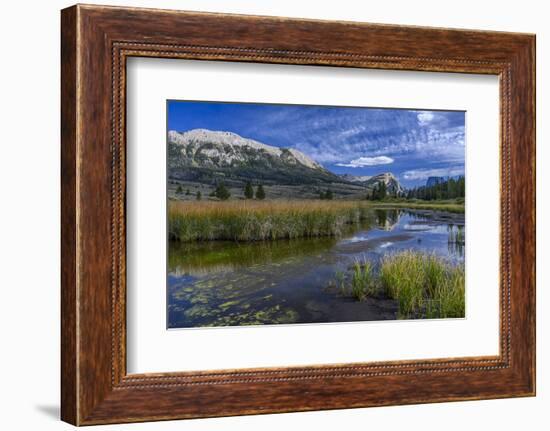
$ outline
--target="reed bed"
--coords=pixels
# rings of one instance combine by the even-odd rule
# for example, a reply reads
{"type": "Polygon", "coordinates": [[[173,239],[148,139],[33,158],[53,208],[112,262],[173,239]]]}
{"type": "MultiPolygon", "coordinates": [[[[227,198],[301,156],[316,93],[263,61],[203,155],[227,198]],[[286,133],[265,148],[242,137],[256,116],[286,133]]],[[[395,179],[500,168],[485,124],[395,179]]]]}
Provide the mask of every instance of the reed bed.
{"type": "Polygon", "coordinates": [[[395,299],[398,303],[398,319],[421,318],[460,318],[465,316],[465,288],[464,265],[455,266],[434,255],[411,251],[405,251],[382,257],[380,264],[376,266],[365,257],[362,261],[356,260],[347,273],[336,271],[335,280],[329,283],[339,289],[342,295],[351,296],[360,302],[370,298],[386,298],[395,299]]]}
{"type": "Polygon", "coordinates": [[[405,318],[418,317],[457,318],[465,316],[465,274],[463,265],[454,266],[433,255],[410,251],[406,251],[397,254],[385,256],[382,260],[380,270],[380,280],[382,288],[387,296],[399,301],[399,318],[405,318]]]}
{"type": "Polygon", "coordinates": [[[367,203],[344,201],[263,201],[242,200],[244,201],[214,202],[169,202],[168,216],[169,234],[171,239],[185,242],[218,240],[251,241],[338,236],[342,234],[347,226],[367,221],[371,206],[367,203]]]}
{"type": "Polygon", "coordinates": [[[373,265],[366,259],[362,262],[356,260],[353,266],[351,281],[351,292],[353,297],[360,301],[365,299],[370,296],[375,294],[377,289],[376,282],[373,272],[373,265]]]}

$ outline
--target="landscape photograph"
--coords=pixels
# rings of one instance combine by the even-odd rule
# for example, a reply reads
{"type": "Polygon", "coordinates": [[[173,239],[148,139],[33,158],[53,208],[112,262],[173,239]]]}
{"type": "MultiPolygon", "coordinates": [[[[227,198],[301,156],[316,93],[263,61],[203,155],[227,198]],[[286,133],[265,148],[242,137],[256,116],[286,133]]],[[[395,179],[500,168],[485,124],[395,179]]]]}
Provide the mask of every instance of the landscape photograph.
{"type": "Polygon", "coordinates": [[[182,328],[334,323],[420,319],[465,318],[465,111],[456,111],[167,100],[167,168],[167,329],[182,328]]]}

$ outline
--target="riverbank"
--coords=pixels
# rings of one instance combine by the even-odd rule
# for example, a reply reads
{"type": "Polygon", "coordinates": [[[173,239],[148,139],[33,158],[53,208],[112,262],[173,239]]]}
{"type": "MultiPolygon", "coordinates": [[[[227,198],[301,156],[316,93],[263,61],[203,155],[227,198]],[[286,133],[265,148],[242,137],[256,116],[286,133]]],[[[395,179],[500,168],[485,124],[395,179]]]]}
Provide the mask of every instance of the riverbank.
{"type": "Polygon", "coordinates": [[[170,239],[184,242],[220,240],[239,241],[254,241],[341,236],[349,225],[369,222],[372,215],[372,209],[415,209],[445,211],[455,213],[464,212],[464,205],[450,202],[434,202],[426,203],[398,201],[384,201],[380,202],[336,200],[332,201],[310,200],[281,201],[235,200],[233,201],[201,201],[197,202],[169,201],[168,214],[168,227],[170,239]]]}
{"type": "Polygon", "coordinates": [[[388,209],[413,209],[428,210],[450,212],[460,214],[464,214],[465,210],[465,206],[464,202],[453,200],[426,201],[414,200],[387,200],[389,201],[372,202],[373,208],[388,209]]]}

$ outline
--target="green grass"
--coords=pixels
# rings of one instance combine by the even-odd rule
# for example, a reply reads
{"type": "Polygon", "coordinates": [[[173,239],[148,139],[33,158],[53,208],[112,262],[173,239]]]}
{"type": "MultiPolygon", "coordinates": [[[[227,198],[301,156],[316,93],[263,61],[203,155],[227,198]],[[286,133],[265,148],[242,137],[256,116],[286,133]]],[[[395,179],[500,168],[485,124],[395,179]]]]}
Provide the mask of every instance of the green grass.
{"type": "Polygon", "coordinates": [[[409,251],[383,257],[380,269],[380,281],[385,294],[389,297],[395,299],[399,302],[399,318],[425,317],[456,318],[465,316],[465,278],[463,265],[453,266],[433,255],[428,255],[416,252],[409,251]]]}
{"type": "Polygon", "coordinates": [[[393,208],[422,209],[441,211],[463,214],[465,211],[464,199],[431,201],[398,199],[388,199],[384,201],[374,201],[372,204],[374,208],[388,209],[393,208]]]}
{"type": "Polygon", "coordinates": [[[359,300],[364,300],[374,292],[376,288],[375,285],[375,280],[373,274],[373,268],[371,263],[366,258],[363,262],[357,261],[354,263],[351,281],[351,288],[352,296],[359,300]]]}
{"type": "Polygon", "coordinates": [[[398,319],[421,318],[460,318],[465,316],[465,278],[463,265],[454,266],[434,255],[410,251],[383,256],[379,269],[375,271],[373,265],[367,259],[362,262],[356,261],[352,267],[348,278],[344,272],[337,272],[335,284],[343,295],[350,295],[361,302],[369,297],[380,296],[393,299],[398,302],[398,319]]]}
{"type": "Polygon", "coordinates": [[[383,259],[380,270],[380,281],[386,295],[391,298],[398,300],[399,304],[399,317],[404,318],[409,318],[423,303],[426,284],[427,280],[425,276],[424,266],[427,262],[418,255],[414,253],[402,253],[398,255],[388,256],[383,259]]]}
{"type": "Polygon", "coordinates": [[[439,301],[439,317],[445,318],[450,317],[465,317],[465,276],[464,267],[460,266],[449,270],[448,274],[443,283],[439,285],[436,291],[435,299],[439,301]]]}

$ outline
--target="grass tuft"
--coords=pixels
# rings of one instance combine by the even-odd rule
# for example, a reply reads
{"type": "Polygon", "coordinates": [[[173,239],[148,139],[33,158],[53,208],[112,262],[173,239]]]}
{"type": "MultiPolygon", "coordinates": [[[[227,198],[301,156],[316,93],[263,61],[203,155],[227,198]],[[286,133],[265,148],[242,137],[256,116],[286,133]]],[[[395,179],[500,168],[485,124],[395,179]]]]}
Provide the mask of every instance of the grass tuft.
{"type": "Polygon", "coordinates": [[[372,264],[368,260],[364,259],[363,262],[355,261],[353,268],[351,283],[351,288],[352,296],[361,301],[365,299],[376,291],[376,290],[372,264]]]}
{"type": "Polygon", "coordinates": [[[465,278],[463,265],[453,266],[434,256],[410,251],[400,253],[384,257],[381,264],[380,273],[380,280],[386,295],[399,301],[399,318],[429,317],[450,318],[465,317],[465,278]]]}

